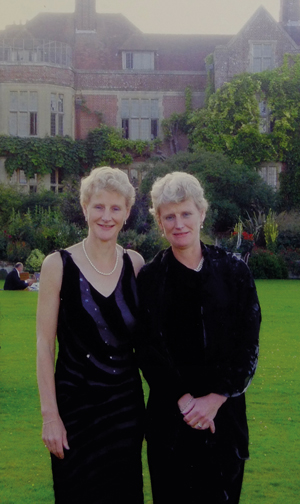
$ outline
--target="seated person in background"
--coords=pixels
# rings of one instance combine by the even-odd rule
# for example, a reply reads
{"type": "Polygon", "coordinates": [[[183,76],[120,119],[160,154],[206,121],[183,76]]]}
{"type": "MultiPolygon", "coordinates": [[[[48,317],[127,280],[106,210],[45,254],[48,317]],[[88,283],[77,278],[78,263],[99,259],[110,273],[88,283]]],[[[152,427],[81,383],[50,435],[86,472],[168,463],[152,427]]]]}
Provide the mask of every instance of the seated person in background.
{"type": "Polygon", "coordinates": [[[23,265],[21,262],[17,262],[19,263],[16,263],[13,270],[7,275],[4,286],[4,290],[23,290],[30,286],[34,283],[35,279],[29,279],[24,281],[20,279],[20,274],[23,270],[23,265]]]}

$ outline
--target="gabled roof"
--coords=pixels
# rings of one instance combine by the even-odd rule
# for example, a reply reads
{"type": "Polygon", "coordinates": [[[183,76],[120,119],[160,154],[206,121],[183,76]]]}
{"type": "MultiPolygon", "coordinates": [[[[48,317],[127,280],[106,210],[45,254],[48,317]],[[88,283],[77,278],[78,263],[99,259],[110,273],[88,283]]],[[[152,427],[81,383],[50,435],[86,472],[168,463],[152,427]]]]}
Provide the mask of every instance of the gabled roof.
{"type": "Polygon", "coordinates": [[[258,20],[264,18],[274,25],[274,29],[280,31],[289,41],[293,45],[295,49],[299,49],[296,43],[281,25],[281,24],[277,22],[264,6],[260,6],[241,29],[230,41],[228,44],[228,47],[232,46],[247,30],[249,30],[252,25],[257,24],[258,20]]]}

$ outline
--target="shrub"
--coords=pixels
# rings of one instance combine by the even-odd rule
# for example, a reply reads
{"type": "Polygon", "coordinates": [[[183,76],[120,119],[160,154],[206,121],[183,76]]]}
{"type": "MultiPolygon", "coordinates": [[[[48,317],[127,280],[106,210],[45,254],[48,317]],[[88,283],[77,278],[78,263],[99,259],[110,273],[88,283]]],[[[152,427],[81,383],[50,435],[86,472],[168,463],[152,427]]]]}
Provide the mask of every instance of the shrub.
{"type": "Polygon", "coordinates": [[[31,251],[31,250],[28,244],[24,241],[13,241],[8,243],[7,248],[7,260],[12,262],[15,263],[19,261],[21,262],[25,262],[31,251]]]}
{"type": "Polygon", "coordinates": [[[288,269],[284,260],[280,255],[277,255],[268,250],[262,249],[255,249],[252,253],[249,259],[249,267],[255,279],[284,279],[288,278],[288,269]]]}
{"type": "Polygon", "coordinates": [[[295,233],[289,230],[285,230],[287,231],[283,231],[279,232],[277,240],[277,245],[279,250],[284,249],[299,249],[300,247],[300,232],[295,233]]]}
{"type": "Polygon", "coordinates": [[[146,234],[139,234],[134,230],[131,229],[126,231],[121,232],[119,235],[118,243],[125,248],[129,248],[137,251],[142,255],[146,262],[150,261],[161,249],[166,248],[168,245],[161,235],[159,231],[155,226],[146,234]]]}
{"type": "Polygon", "coordinates": [[[45,256],[40,250],[36,249],[33,249],[26,261],[25,266],[27,270],[31,273],[40,271],[42,263],[45,257],[45,256]]]}
{"type": "Polygon", "coordinates": [[[7,276],[7,272],[6,269],[2,268],[1,270],[0,268],[0,280],[5,280],[7,276]]]}
{"type": "Polygon", "coordinates": [[[283,259],[284,260],[289,272],[290,273],[294,276],[299,277],[300,275],[300,248],[296,249],[284,249],[280,251],[280,255],[283,259]]]}

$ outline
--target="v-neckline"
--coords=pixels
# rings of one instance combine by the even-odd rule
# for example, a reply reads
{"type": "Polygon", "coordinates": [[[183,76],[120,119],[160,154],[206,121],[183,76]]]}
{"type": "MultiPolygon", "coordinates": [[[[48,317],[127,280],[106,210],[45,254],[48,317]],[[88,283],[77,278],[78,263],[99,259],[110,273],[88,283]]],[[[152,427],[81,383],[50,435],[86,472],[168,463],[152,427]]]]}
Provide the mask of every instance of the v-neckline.
{"type": "Polygon", "coordinates": [[[123,263],[121,271],[117,282],[114,288],[111,293],[107,296],[106,296],[102,293],[88,280],[79,267],[74,260],[71,253],[69,251],[68,253],[73,263],[79,272],[93,290],[103,298],[105,299],[109,299],[116,291],[118,287],[123,276],[125,264],[125,252],[123,248],[123,263]]]}

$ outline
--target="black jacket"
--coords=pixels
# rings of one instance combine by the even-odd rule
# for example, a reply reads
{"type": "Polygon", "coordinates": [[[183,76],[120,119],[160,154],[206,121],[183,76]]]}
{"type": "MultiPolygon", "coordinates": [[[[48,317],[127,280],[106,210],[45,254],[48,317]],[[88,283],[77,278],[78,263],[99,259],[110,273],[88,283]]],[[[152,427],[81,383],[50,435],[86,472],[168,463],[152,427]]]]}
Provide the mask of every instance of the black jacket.
{"type": "Polygon", "coordinates": [[[27,288],[28,286],[27,282],[20,279],[18,272],[15,268],[7,275],[7,276],[5,280],[4,289],[5,290],[23,290],[27,288]]]}
{"type": "Polygon", "coordinates": [[[150,387],[150,395],[148,403],[148,416],[147,437],[155,436],[175,447],[176,438],[183,422],[176,401],[185,393],[191,393],[196,398],[213,392],[229,398],[220,409],[215,419],[216,431],[213,440],[232,448],[240,458],[248,458],[248,433],[244,393],[250,382],[256,369],[258,354],[258,340],[261,317],[259,304],[253,279],[246,264],[218,248],[201,244],[205,260],[202,271],[201,306],[204,346],[204,360],[199,368],[198,379],[194,379],[187,385],[174,361],[162,329],[161,314],[163,295],[170,264],[171,248],[159,253],[152,262],[144,266],[138,276],[138,285],[140,304],[140,328],[136,345],[136,350],[142,372],[150,387]]]}

